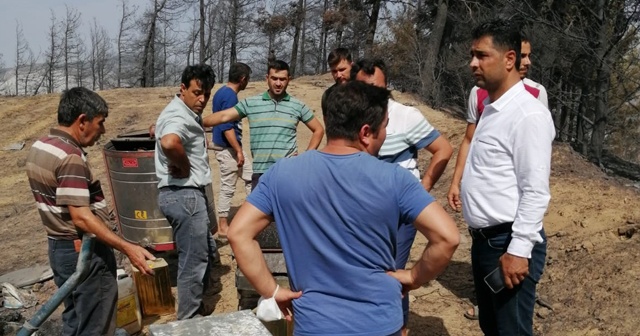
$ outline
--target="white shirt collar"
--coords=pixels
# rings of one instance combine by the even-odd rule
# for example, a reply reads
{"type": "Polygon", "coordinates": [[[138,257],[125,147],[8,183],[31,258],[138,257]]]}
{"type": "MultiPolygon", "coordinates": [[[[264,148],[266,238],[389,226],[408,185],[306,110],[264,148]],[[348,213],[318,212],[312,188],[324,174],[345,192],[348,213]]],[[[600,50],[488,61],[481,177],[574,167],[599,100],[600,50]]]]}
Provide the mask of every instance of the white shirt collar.
{"type": "Polygon", "coordinates": [[[520,92],[526,90],[522,81],[519,81],[510,88],[497,100],[493,102],[485,107],[490,107],[497,111],[503,110],[508,103],[515,97],[520,94],[520,92]]]}

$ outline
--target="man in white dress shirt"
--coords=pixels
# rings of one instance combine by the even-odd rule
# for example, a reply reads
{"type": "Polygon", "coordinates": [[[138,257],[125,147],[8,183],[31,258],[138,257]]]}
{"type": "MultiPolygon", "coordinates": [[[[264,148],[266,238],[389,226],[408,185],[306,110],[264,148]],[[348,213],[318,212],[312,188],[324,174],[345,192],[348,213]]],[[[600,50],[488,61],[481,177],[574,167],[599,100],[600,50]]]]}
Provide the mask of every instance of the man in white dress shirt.
{"type": "Polygon", "coordinates": [[[479,310],[480,326],[485,335],[532,335],[533,308],[535,303],[535,289],[543,270],[546,254],[546,241],[542,221],[550,199],[549,180],[552,143],[555,135],[554,126],[548,109],[526,90],[519,73],[521,41],[519,30],[510,21],[497,20],[480,24],[473,32],[471,68],[478,86],[489,92],[485,108],[470,146],[463,174],[460,197],[463,213],[472,238],[472,269],[479,310]],[[497,268],[500,272],[505,288],[495,293],[485,282],[485,277],[497,268]]]}
{"type": "MultiPolygon", "coordinates": [[[[452,180],[449,191],[447,196],[449,205],[456,211],[461,211],[460,197],[460,184],[470,144],[477,124],[484,110],[484,101],[488,96],[488,91],[475,85],[471,90],[468,98],[467,119],[467,126],[463,140],[460,146],[452,180]]],[[[541,102],[548,108],[548,100],[546,90],[544,86],[526,77],[532,63],[530,59],[531,51],[531,44],[529,39],[521,31],[521,61],[519,69],[520,77],[524,84],[527,91],[541,102]]],[[[474,318],[472,310],[465,315],[470,318],[474,318]]]]}

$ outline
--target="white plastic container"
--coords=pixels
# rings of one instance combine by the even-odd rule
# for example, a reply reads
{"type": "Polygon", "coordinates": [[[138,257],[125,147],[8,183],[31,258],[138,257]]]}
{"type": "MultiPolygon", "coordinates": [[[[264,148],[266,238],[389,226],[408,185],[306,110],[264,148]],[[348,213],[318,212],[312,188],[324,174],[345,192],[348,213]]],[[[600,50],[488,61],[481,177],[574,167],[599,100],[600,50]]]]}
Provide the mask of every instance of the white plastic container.
{"type": "Polygon", "coordinates": [[[124,329],[128,333],[132,335],[142,330],[140,306],[136,288],[132,278],[122,269],[118,269],[117,272],[118,294],[116,322],[116,327],[124,329]]]}

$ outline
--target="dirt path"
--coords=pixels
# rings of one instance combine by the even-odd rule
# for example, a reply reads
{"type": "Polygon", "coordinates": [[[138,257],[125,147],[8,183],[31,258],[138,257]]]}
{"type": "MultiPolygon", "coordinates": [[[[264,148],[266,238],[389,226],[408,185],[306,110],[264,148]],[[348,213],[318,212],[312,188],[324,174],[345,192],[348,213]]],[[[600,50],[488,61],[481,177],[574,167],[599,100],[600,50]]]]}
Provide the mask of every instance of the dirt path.
{"type": "MultiPolygon", "coordinates": [[[[554,147],[551,184],[552,200],[545,219],[545,225],[549,240],[549,258],[539,290],[542,297],[552,304],[553,310],[536,306],[535,331],[540,335],[639,335],[635,318],[640,315],[640,293],[637,286],[640,280],[640,250],[638,234],[630,234],[640,227],[640,203],[638,190],[625,186],[625,181],[608,177],[578,156],[567,145],[559,144],[554,147]],[[628,237],[617,234],[619,229],[629,232],[628,237]]],[[[0,261],[0,274],[36,264],[46,264],[46,238],[33,202],[23,169],[27,150],[36,138],[46,133],[48,128],[55,125],[58,95],[48,95],[28,98],[0,98],[0,148],[19,141],[26,141],[25,149],[18,151],[0,151],[0,237],[3,244],[0,261]]],[[[410,327],[413,335],[481,335],[477,322],[465,319],[462,315],[473,295],[469,255],[470,242],[464,221],[458,213],[452,213],[462,234],[462,242],[449,267],[436,281],[412,293],[410,327]]],[[[101,149],[105,142],[118,134],[146,128],[154,120],[176,91],[173,87],[146,89],[120,89],[100,92],[110,105],[110,113],[106,123],[107,133],[98,145],[88,149],[90,163],[100,178],[106,181],[101,149]]],[[[394,92],[397,101],[418,107],[435,127],[448,137],[454,148],[459,146],[466,122],[426,107],[410,96],[394,92]]],[[[320,98],[324,89],[330,85],[330,76],[300,78],[291,83],[289,92],[309,105],[320,118],[320,98]]],[[[224,288],[216,307],[217,313],[236,310],[237,300],[233,276],[234,270],[228,245],[220,247],[224,267],[221,271],[224,288]]],[[[432,193],[444,206],[455,159],[455,153],[445,173],[432,193]]],[[[239,96],[244,97],[261,92],[266,88],[265,82],[254,82],[239,96]]],[[[412,259],[417,258],[426,244],[425,238],[419,235],[412,251],[412,259]]],[[[306,148],[310,133],[303,124],[299,129],[299,144],[302,149],[306,148]]],[[[49,281],[39,292],[43,300],[55,290],[49,281]]],[[[233,205],[238,207],[244,198],[240,184],[233,205]]],[[[427,166],[428,158],[420,155],[421,167],[427,166]]],[[[215,158],[210,160],[214,174],[218,169],[215,158]]],[[[214,178],[214,191],[219,190],[218,182],[214,178]]]]}

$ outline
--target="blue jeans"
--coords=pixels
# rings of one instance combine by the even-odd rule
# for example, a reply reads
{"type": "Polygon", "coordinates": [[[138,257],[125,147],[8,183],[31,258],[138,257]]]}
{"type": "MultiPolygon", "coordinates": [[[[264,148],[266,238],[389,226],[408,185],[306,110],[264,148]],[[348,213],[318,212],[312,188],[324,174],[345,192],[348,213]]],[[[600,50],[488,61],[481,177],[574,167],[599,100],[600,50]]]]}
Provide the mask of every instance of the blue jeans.
{"type": "Polygon", "coordinates": [[[543,243],[535,244],[529,262],[529,275],[517,286],[512,289],[505,288],[495,295],[484,282],[484,277],[499,265],[499,258],[506,252],[511,239],[511,233],[503,233],[489,239],[473,239],[471,251],[473,276],[479,311],[479,323],[484,335],[533,335],[533,318],[536,287],[542,275],[546,256],[547,242],[545,233],[542,229],[540,233],[543,239],[543,243]]]}
{"type": "Polygon", "coordinates": [[[192,318],[198,313],[202,305],[203,294],[208,285],[209,266],[217,257],[217,248],[210,232],[209,205],[204,189],[171,187],[160,188],[158,199],[159,208],[165,216],[172,227],[178,254],[178,268],[177,283],[178,303],[177,320],[192,318]]]}
{"type": "MultiPolygon", "coordinates": [[[[116,260],[112,249],[95,239],[94,245],[90,259],[89,274],[63,301],[65,309],[62,314],[63,326],[62,335],[68,336],[73,335],[107,335],[115,330],[115,316],[118,290],[116,276],[116,260]]],[[[60,240],[48,239],[48,250],[49,260],[54,276],[54,282],[60,288],[75,271],[79,254],[75,250],[73,240],[60,240]]]]}
{"type": "MultiPolygon", "coordinates": [[[[397,239],[397,248],[395,261],[396,263],[396,269],[405,269],[417,231],[417,230],[413,224],[402,223],[399,227],[397,239]]],[[[409,310],[409,295],[405,295],[402,300],[403,316],[404,326],[406,326],[408,322],[409,310]]]]}

